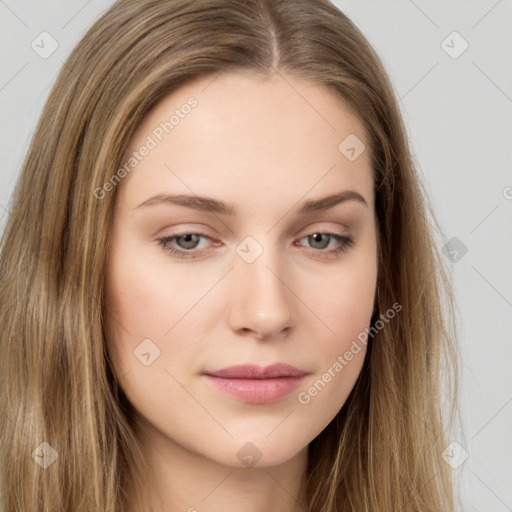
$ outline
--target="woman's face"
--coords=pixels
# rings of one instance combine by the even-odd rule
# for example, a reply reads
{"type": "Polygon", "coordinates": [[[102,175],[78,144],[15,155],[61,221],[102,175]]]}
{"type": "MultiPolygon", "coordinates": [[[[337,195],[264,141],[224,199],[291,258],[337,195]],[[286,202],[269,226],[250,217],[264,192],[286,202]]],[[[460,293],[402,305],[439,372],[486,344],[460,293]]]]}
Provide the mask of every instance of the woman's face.
{"type": "Polygon", "coordinates": [[[373,309],[377,272],[377,253],[373,184],[369,150],[364,127],[339,98],[319,87],[288,75],[275,75],[266,81],[246,74],[227,74],[195,81],[170,94],[147,115],[133,137],[126,156],[125,178],[118,184],[110,257],[107,270],[106,295],[108,348],[121,386],[151,435],[147,438],[163,447],[178,447],[228,466],[269,466],[283,463],[298,454],[326,427],[344,404],[359,375],[367,347],[356,338],[369,326],[373,309]],[[292,374],[276,366],[274,374],[243,372],[213,374],[233,366],[254,365],[260,368],[280,364],[298,369],[292,374]]]}

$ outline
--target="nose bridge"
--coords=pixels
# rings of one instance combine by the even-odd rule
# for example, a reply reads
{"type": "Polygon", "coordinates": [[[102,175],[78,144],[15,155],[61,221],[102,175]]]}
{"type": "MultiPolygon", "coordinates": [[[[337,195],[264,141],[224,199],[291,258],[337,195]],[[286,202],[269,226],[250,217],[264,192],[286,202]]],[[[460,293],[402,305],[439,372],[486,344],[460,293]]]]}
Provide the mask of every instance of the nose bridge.
{"type": "Polygon", "coordinates": [[[283,295],[287,295],[283,289],[286,288],[283,283],[283,274],[285,266],[284,255],[273,238],[270,234],[249,235],[237,246],[236,250],[238,257],[235,265],[235,269],[238,279],[243,280],[245,284],[250,286],[256,292],[265,292],[266,296],[283,295]]]}
{"type": "Polygon", "coordinates": [[[232,320],[238,328],[247,328],[269,334],[273,331],[279,331],[288,326],[291,319],[291,293],[287,281],[285,256],[277,245],[271,234],[263,234],[247,236],[236,248],[236,256],[233,275],[232,320]]]}

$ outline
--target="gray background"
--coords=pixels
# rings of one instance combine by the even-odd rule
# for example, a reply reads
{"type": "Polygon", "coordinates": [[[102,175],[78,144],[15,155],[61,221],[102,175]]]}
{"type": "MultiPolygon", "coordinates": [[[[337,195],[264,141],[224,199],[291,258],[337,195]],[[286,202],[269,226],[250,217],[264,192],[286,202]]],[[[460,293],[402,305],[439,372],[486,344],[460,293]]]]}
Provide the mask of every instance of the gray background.
{"type": "MultiPolygon", "coordinates": [[[[382,2],[367,0],[337,0],[336,4],[357,24],[381,56],[395,86],[417,164],[426,184],[430,199],[452,251],[451,262],[458,306],[458,320],[462,366],[462,399],[465,441],[454,432],[451,440],[461,442],[450,455],[459,461],[466,451],[469,457],[453,471],[462,491],[465,511],[494,512],[512,511],[512,335],[512,158],[512,0],[494,0],[397,0],[382,2]],[[470,45],[460,56],[465,40],[470,45]],[[462,37],[450,36],[456,30],[462,37]]],[[[47,95],[65,58],[94,20],[112,4],[112,0],[63,0],[48,2],[32,0],[0,0],[0,152],[2,159],[0,170],[0,233],[4,228],[9,208],[9,199],[31,136],[47,95]],[[43,59],[31,46],[33,40],[42,47],[40,34],[46,30],[57,42],[58,47],[52,55],[43,59]]],[[[45,38],[45,50],[51,49],[50,40],[45,38]]]]}

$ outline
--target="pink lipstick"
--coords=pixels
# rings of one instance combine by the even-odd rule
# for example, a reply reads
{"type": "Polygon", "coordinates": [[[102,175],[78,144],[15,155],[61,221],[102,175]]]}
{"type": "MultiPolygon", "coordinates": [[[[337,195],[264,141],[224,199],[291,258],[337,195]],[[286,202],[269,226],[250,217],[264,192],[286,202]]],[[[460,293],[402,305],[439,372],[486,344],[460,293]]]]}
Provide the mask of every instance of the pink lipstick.
{"type": "Polygon", "coordinates": [[[218,389],[245,402],[259,404],[265,404],[277,402],[292,392],[300,386],[302,380],[308,373],[289,365],[281,363],[277,363],[266,367],[251,364],[234,366],[217,371],[209,371],[204,374],[208,381],[218,389]]]}

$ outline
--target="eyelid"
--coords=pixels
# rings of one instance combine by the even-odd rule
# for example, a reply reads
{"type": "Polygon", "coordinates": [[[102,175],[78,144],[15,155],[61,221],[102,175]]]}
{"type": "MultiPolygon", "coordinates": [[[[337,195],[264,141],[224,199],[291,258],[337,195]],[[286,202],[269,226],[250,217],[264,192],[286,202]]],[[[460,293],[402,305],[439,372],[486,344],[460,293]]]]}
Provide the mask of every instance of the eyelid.
{"type": "Polygon", "coordinates": [[[299,236],[302,233],[311,234],[317,232],[327,232],[340,235],[348,235],[350,230],[349,226],[347,224],[343,224],[339,222],[327,221],[316,221],[318,222],[313,222],[304,228],[302,228],[296,232],[295,237],[299,236]],[[334,223],[337,227],[335,228],[331,227],[334,223]],[[341,228],[342,232],[336,232],[341,228]]]}

